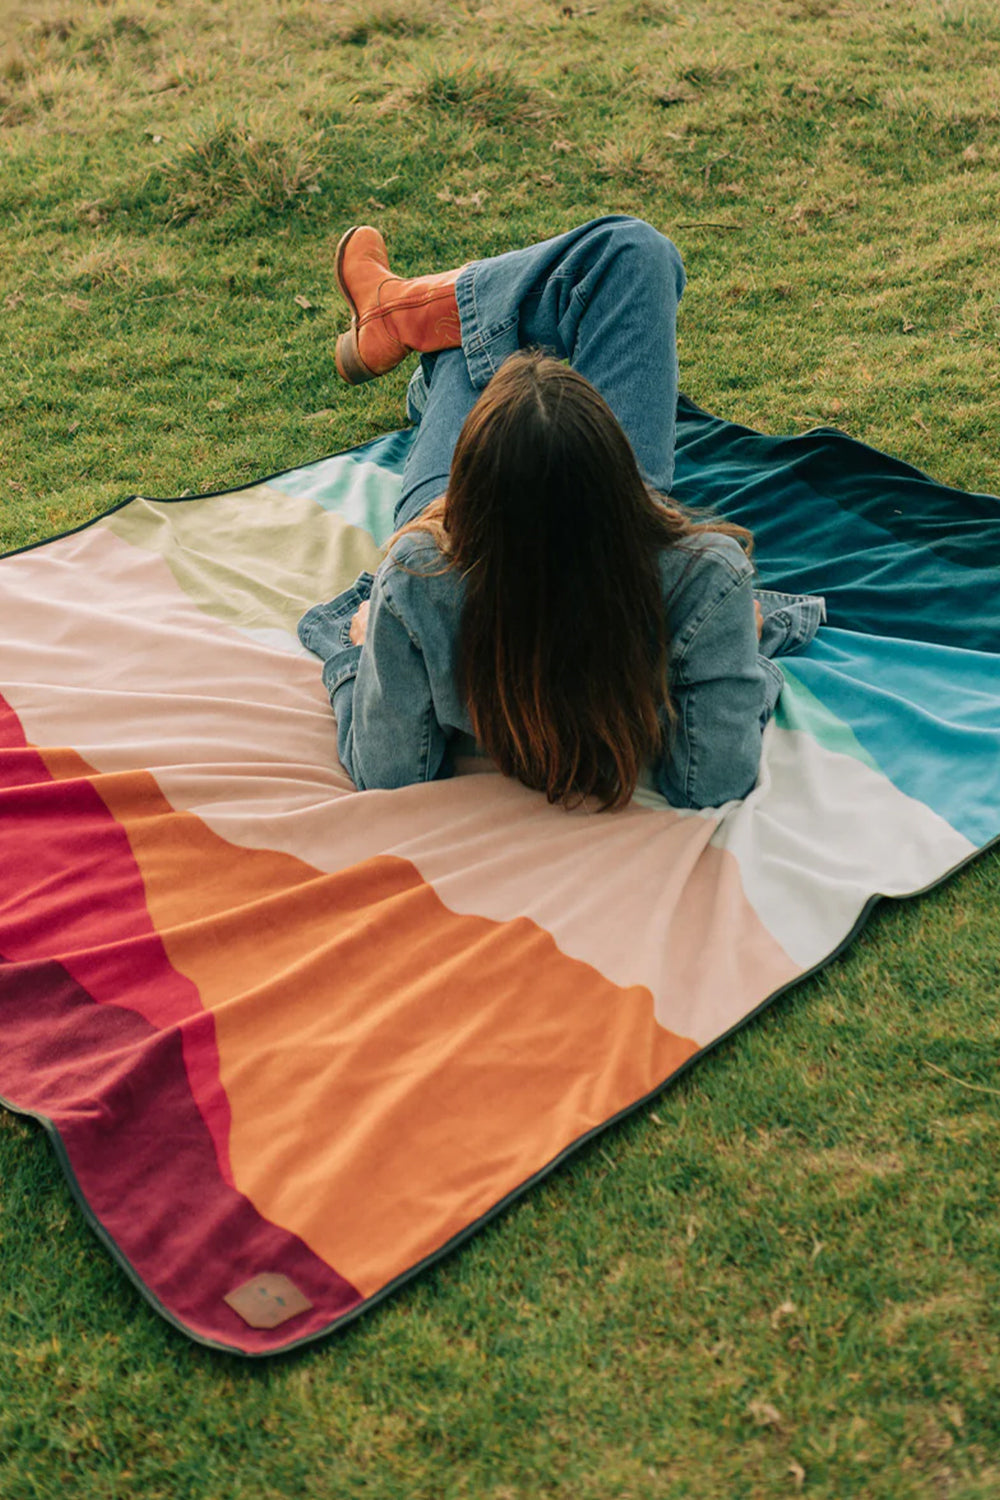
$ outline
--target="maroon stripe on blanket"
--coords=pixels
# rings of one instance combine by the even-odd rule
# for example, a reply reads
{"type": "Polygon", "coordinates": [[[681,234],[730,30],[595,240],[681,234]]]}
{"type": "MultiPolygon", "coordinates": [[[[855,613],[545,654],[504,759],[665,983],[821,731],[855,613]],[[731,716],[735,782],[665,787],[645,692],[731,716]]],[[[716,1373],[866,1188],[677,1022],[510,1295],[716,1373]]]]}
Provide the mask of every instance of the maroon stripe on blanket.
{"type": "Polygon", "coordinates": [[[4,1040],[0,1069],[0,1091],[14,1106],[47,1119],[57,1131],[76,1182],[92,1215],[146,1291],[194,1336],[250,1353],[263,1353],[326,1328],[362,1301],[359,1292],[296,1237],[261,1216],[247,1198],[221,1179],[213,1142],[190,1091],[178,1028],[158,1031],[132,1011],[112,1004],[98,1004],[55,962],[0,963],[0,1027],[4,1040]],[[285,1275],[313,1306],[271,1330],[250,1328],[222,1299],[250,1279],[269,1272],[285,1275]]]}
{"type": "Polygon", "coordinates": [[[145,885],[126,833],[86,775],[56,780],[39,750],[27,744],[15,711],[0,697],[0,925],[4,951],[10,960],[57,960],[96,1003],[111,1002],[134,1010],[156,1028],[180,1025],[185,1061],[192,1091],[215,1143],[220,1171],[228,1182],[234,1183],[228,1145],[232,1111],[219,1077],[219,1059],[213,1017],[204,1008],[197,987],[173,967],[146,906],[145,885]]]}

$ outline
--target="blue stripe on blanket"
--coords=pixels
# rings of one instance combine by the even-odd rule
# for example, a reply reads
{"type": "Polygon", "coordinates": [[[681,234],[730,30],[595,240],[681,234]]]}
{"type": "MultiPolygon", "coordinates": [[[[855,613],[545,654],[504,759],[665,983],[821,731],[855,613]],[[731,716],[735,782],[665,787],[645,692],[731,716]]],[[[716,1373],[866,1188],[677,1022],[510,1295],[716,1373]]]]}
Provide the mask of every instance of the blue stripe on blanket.
{"type": "Polygon", "coordinates": [[[849,724],[857,740],[900,791],[925,803],[974,844],[987,844],[996,834],[1000,792],[1000,669],[995,655],[920,642],[825,628],[803,653],[782,663],[784,670],[802,682],[835,716],[849,724]]]}

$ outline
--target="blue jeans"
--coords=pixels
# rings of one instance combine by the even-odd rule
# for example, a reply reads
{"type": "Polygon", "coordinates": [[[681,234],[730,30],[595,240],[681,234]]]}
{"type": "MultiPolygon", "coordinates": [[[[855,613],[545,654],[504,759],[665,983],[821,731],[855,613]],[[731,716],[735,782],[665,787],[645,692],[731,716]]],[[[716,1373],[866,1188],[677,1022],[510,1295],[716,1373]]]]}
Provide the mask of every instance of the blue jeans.
{"type": "Polygon", "coordinates": [[[446,489],[453,450],[467,414],[504,360],[519,348],[541,348],[567,361],[598,389],[622,425],[645,479],[663,494],[669,493],[673,475],[677,400],[676,309],[686,281],[680,255],[670,241],[641,220],[613,214],[536,245],[470,264],[460,274],[456,288],[462,334],[461,348],[425,355],[410,385],[406,409],[420,424],[404,468],[402,493],[394,514],[397,527],[411,520],[446,489]]]}

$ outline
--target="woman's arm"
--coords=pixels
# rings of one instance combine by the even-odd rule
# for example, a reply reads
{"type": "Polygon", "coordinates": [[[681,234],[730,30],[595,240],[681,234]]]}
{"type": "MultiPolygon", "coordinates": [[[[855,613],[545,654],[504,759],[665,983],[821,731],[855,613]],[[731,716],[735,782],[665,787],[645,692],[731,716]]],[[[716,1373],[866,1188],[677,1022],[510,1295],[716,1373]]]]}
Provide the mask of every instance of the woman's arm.
{"type": "Polygon", "coordinates": [[[703,554],[687,592],[696,596],[690,619],[677,635],[670,676],[676,719],[667,726],[667,745],[657,767],[657,787],[675,806],[697,808],[714,806],[746,796],[755,784],[760,764],[762,730],[775,706],[783,681],[780,670],[758,654],[758,618],[754,603],[752,567],[733,544],[724,556],[715,551],[703,554]]]}
{"type": "Polygon", "coordinates": [[[338,757],[359,790],[400,787],[434,779],[441,771],[448,741],[435,715],[427,669],[421,649],[395,610],[375,575],[367,602],[360,595],[349,601],[350,614],[338,607],[336,629],[331,633],[322,613],[338,605],[321,606],[304,617],[299,632],[304,644],[325,658],[323,676],[337,722],[338,757]]]}

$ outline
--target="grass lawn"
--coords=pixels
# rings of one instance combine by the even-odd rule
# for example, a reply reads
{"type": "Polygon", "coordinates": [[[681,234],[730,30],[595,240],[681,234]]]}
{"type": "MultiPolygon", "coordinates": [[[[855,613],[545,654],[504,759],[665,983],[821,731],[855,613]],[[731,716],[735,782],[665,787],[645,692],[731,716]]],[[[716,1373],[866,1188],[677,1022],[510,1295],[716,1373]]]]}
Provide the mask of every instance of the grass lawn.
{"type": "MultiPolygon", "coordinates": [[[[332,279],[332,245],[351,222],[382,224],[401,271],[440,267],[544,237],[604,211],[635,212],[673,235],[689,268],[680,332],[683,389],[712,412],[777,433],[829,422],[958,486],[1000,493],[1000,282],[1000,12],[991,0],[494,0],[329,3],[325,0],[62,0],[0,8],[0,543],[12,548],[81,522],[127,494],[211,490],[287,468],[401,425],[405,369],[358,391],[337,384],[331,352],[344,315],[332,279]]],[[[468,1245],[345,1333],[298,1356],[255,1366],[195,1347],[157,1318],[91,1237],[38,1127],[0,1114],[0,1493],[4,1500],[142,1496],[146,1500],[557,1500],[728,1500],[801,1494],[838,1500],[988,1500],[1000,1493],[1000,1070],[1000,856],[992,853],[927,898],[880,911],[846,957],[781,1001],[654,1104],[597,1142],[468,1245]]]]}

